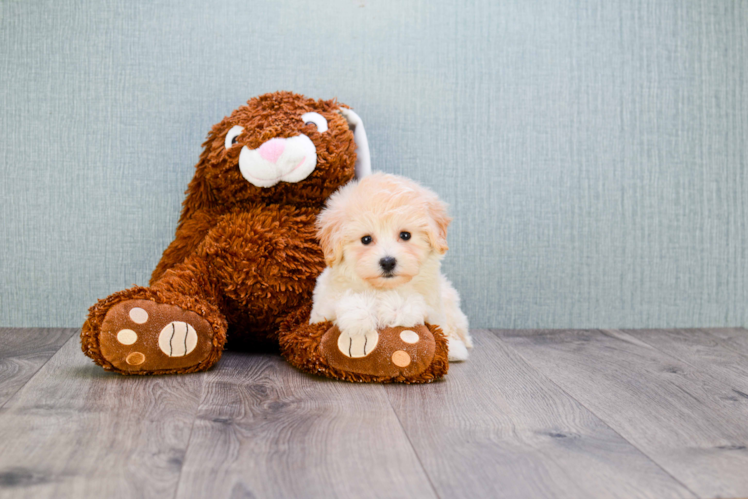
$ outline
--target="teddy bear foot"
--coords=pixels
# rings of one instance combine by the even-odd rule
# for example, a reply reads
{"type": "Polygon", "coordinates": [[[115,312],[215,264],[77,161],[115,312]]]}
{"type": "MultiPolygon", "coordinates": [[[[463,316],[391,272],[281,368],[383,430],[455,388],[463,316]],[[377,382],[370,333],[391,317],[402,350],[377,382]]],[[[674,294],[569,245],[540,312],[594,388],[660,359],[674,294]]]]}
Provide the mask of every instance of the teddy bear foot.
{"type": "Polygon", "coordinates": [[[159,303],[144,299],[134,299],[116,303],[107,312],[101,324],[98,336],[99,353],[105,368],[126,374],[186,373],[206,369],[218,359],[222,345],[215,345],[213,330],[210,323],[195,312],[184,310],[178,306],[159,303]]]}
{"type": "Polygon", "coordinates": [[[374,335],[370,334],[353,337],[341,335],[339,328],[329,321],[309,323],[310,308],[305,306],[292,314],[280,325],[279,340],[282,354],[290,364],[305,372],[321,376],[354,382],[393,383],[428,383],[437,380],[447,374],[449,368],[447,338],[438,326],[428,324],[411,327],[394,327],[381,329],[374,335]]]}
{"type": "Polygon", "coordinates": [[[335,326],[331,327],[322,337],[319,347],[322,356],[333,371],[364,376],[364,380],[402,382],[411,383],[416,382],[429,382],[445,374],[448,368],[445,358],[443,338],[438,342],[430,328],[424,325],[412,327],[390,327],[378,330],[373,343],[370,339],[349,338],[335,326]],[[357,343],[370,347],[359,353],[352,352],[357,343]]]}

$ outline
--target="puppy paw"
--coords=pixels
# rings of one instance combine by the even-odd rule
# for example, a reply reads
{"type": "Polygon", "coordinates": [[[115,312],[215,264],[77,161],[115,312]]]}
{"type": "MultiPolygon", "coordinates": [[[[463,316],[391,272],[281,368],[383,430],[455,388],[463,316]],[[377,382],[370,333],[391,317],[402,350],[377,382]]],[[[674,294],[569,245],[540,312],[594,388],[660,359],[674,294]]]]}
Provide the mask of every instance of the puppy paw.
{"type": "Polygon", "coordinates": [[[467,348],[469,349],[473,349],[474,345],[472,338],[472,337],[466,329],[463,333],[464,342],[467,348]]]}
{"type": "Polygon", "coordinates": [[[376,303],[372,295],[363,293],[347,293],[338,301],[335,311],[335,323],[339,328],[350,336],[364,335],[373,330],[377,330],[376,303]]]}
{"type": "Polygon", "coordinates": [[[468,359],[469,355],[467,348],[464,342],[459,339],[453,337],[449,337],[447,342],[448,344],[448,359],[450,362],[457,361],[464,361],[468,359]]]}
{"type": "Polygon", "coordinates": [[[400,326],[403,327],[412,327],[418,325],[423,324],[428,312],[426,303],[422,296],[418,295],[403,297],[396,293],[389,293],[381,296],[378,303],[377,312],[379,327],[383,328],[400,326]]]}
{"type": "Polygon", "coordinates": [[[338,338],[338,349],[346,356],[353,358],[360,358],[365,357],[375,349],[379,340],[379,335],[376,330],[372,330],[363,334],[359,333],[350,334],[343,330],[338,338]]]}

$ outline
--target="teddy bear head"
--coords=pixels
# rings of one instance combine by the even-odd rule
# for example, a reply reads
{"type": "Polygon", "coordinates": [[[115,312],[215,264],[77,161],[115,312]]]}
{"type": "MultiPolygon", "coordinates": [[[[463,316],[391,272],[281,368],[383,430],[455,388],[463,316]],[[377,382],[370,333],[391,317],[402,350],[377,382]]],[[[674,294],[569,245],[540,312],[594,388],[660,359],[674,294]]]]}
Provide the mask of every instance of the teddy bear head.
{"type": "Polygon", "coordinates": [[[357,115],[346,106],[334,100],[315,100],[289,92],[276,92],[253,98],[212,128],[205,143],[194,177],[189,186],[185,203],[186,211],[210,207],[229,207],[249,202],[286,203],[321,206],[333,192],[356,176],[365,175],[369,171],[368,148],[363,125],[357,115]]]}

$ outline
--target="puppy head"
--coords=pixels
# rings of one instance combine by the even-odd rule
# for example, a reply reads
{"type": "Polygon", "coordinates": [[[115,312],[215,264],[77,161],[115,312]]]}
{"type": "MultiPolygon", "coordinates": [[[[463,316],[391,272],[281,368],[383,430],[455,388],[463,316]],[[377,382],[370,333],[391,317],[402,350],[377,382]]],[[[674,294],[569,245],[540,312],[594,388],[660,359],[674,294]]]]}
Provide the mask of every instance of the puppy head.
{"type": "Polygon", "coordinates": [[[328,267],[332,267],[344,261],[350,266],[358,277],[377,288],[393,288],[408,282],[419,273],[422,265],[432,255],[443,255],[447,250],[447,228],[451,218],[447,215],[446,206],[435,193],[412,180],[390,174],[377,173],[350,183],[331,196],[325,209],[317,219],[318,234],[328,267]]]}

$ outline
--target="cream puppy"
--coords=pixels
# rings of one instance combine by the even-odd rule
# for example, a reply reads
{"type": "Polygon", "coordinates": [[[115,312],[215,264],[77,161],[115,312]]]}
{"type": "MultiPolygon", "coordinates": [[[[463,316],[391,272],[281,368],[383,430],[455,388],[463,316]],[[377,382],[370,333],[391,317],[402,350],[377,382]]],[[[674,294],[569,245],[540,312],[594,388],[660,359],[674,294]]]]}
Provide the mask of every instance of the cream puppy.
{"type": "Polygon", "coordinates": [[[394,326],[410,327],[426,322],[440,326],[448,339],[450,361],[464,361],[473,345],[468,330],[468,319],[461,310],[458,293],[440,270],[442,257],[447,250],[447,227],[450,221],[445,204],[430,190],[409,179],[391,174],[376,173],[344,186],[332,195],[317,220],[318,235],[328,268],[317,278],[310,323],[332,321],[341,331],[339,342],[352,357],[363,357],[372,351],[378,342],[377,329],[394,326]]]}

